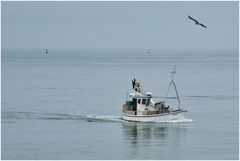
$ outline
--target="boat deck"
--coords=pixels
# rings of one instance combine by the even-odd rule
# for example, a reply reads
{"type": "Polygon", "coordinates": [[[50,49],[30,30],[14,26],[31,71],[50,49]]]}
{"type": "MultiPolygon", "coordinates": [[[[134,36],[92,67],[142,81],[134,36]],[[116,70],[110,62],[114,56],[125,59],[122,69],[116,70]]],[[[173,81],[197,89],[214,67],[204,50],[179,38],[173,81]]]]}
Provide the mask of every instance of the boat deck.
{"type": "Polygon", "coordinates": [[[137,111],[133,109],[133,106],[124,104],[122,110],[123,113],[133,115],[151,115],[164,113],[168,113],[170,112],[169,109],[162,108],[158,110],[154,111],[149,110],[141,111],[137,111]]]}

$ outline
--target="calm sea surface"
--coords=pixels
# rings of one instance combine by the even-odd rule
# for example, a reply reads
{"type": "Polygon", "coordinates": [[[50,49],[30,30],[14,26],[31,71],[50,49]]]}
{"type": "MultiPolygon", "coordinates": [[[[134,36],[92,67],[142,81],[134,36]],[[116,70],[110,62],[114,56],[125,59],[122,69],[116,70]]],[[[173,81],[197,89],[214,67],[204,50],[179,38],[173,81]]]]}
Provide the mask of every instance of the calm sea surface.
{"type": "Polygon", "coordinates": [[[1,65],[2,69],[1,126],[1,141],[2,159],[110,159],[172,159],[239,159],[239,148],[238,119],[239,115],[238,82],[238,53],[233,51],[188,51],[174,52],[153,50],[149,53],[143,50],[65,50],[49,49],[48,56],[43,49],[35,50],[2,50],[2,60],[1,65]],[[173,63],[177,65],[177,72],[175,76],[175,80],[181,100],[181,107],[188,110],[184,120],[162,123],[156,122],[148,123],[126,122],[120,119],[121,108],[126,98],[126,92],[131,91],[131,79],[135,77],[140,80],[146,90],[156,95],[164,96],[171,78],[171,72],[173,63]]]}

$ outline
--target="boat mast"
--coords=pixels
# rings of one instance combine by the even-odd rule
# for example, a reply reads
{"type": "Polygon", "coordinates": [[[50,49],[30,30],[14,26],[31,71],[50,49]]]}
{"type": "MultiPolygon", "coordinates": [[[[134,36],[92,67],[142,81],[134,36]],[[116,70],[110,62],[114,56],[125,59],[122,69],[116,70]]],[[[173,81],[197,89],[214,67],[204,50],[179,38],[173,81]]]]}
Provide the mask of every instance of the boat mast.
{"type": "Polygon", "coordinates": [[[176,94],[178,101],[178,107],[180,110],[180,101],[176,86],[175,82],[174,81],[174,75],[176,72],[176,66],[174,63],[173,70],[171,73],[172,75],[172,79],[169,85],[166,96],[164,100],[164,103],[166,101],[170,88],[172,84],[173,84],[176,94]]]}

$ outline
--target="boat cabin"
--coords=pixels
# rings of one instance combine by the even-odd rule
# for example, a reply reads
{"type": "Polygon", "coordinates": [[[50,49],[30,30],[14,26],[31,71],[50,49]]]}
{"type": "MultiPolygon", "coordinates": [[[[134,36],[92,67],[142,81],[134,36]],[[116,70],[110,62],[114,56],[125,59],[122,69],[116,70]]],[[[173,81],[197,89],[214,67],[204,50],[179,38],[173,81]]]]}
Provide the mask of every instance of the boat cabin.
{"type": "Polygon", "coordinates": [[[141,95],[139,95],[135,93],[131,93],[130,92],[129,97],[132,97],[132,102],[133,110],[142,111],[148,110],[150,105],[151,101],[153,102],[151,98],[151,93],[147,93],[147,95],[145,97],[141,95]]]}
{"type": "Polygon", "coordinates": [[[145,113],[148,111],[153,110],[154,105],[154,101],[152,99],[152,94],[149,92],[147,92],[145,96],[141,94],[136,92],[137,93],[130,93],[128,94],[128,98],[132,98],[130,100],[128,99],[126,100],[126,104],[124,105],[123,112],[126,113],[130,113],[132,114],[136,112],[145,113]]]}

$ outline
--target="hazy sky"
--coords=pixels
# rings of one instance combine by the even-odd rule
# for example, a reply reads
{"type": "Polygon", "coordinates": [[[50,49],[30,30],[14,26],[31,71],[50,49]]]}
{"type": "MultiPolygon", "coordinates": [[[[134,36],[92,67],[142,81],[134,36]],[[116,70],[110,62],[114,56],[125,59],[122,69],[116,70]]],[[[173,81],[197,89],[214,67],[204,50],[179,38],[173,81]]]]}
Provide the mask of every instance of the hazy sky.
{"type": "Polygon", "coordinates": [[[111,49],[194,49],[238,49],[238,2],[208,2],[204,1],[200,2],[162,2],[123,2],[63,2],[12,2],[2,2],[2,48],[66,48],[111,49]],[[196,25],[192,21],[187,18],[187,14],[197,19],[209,28],[206,29],[196,25]]]}

